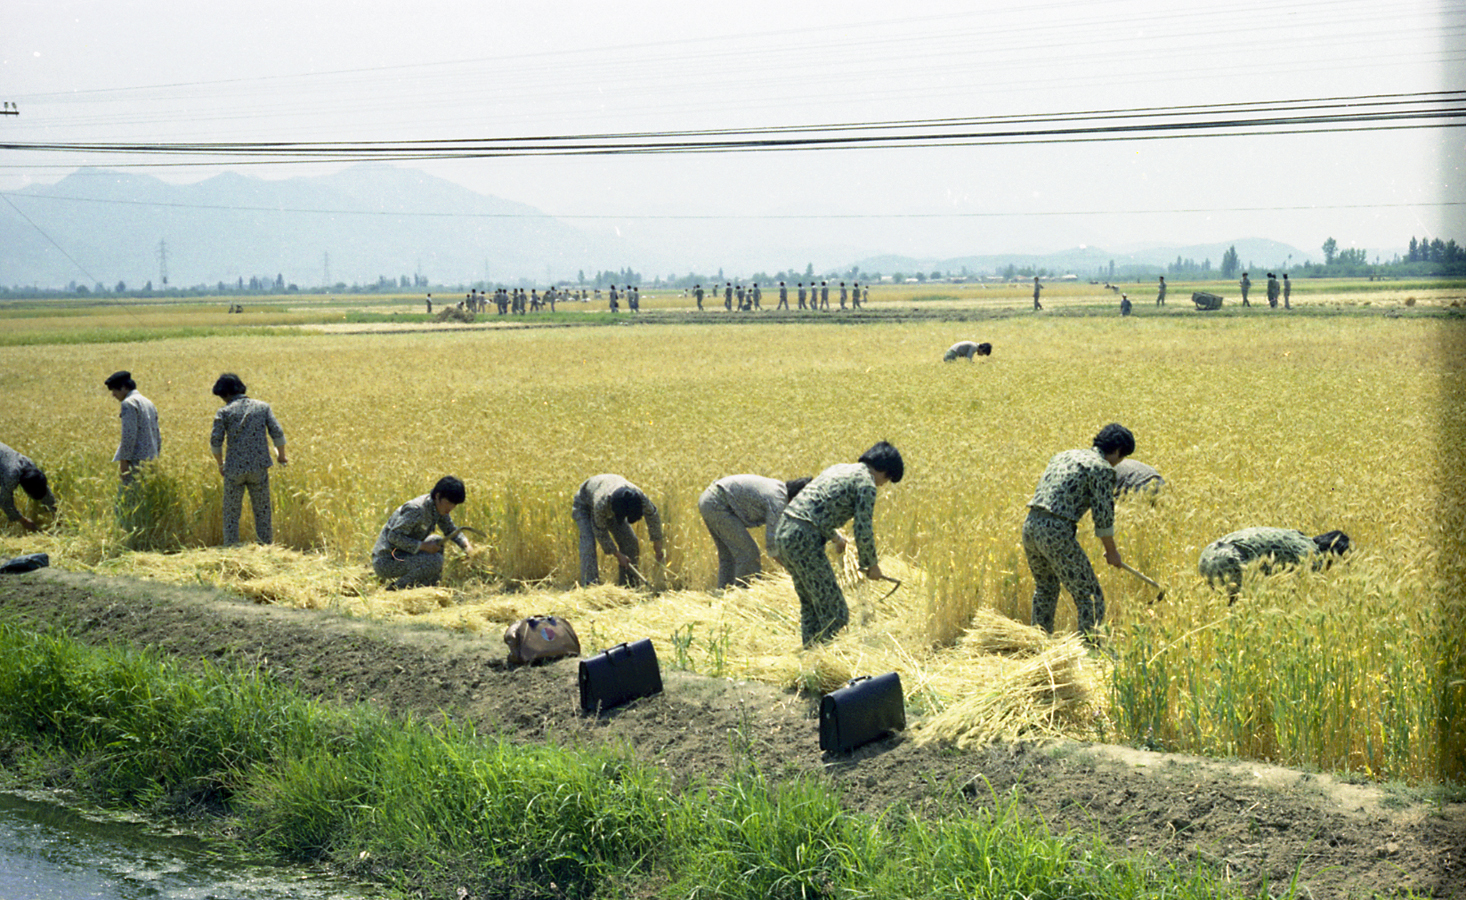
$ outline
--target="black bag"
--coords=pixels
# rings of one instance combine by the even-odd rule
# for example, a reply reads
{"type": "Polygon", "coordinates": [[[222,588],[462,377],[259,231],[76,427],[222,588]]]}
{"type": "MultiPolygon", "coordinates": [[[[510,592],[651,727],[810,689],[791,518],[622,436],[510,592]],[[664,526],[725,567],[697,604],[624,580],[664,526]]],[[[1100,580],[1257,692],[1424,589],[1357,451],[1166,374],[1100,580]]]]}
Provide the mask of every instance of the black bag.
{"type": "Polygon", "coordinates": [[[658,662],[652,642],[648,639],[620,644],[579,662],[580,705],[583,712],[589,714],[613,708],[635,699],[660,693],[663,688],[658,662]]]}
{"type": "Polygon", "coordinates": [[[821,751],[846,752],[894,731],[905,730],[904,695],[898,673],[892,672],[878,677],[864,676],[853,679],[844,687],[825,695],[821,701],[819,735],[821,751]]]}
{"type": "Polygon", "coordinates": [[[33,571],[37,569],[49,566],[49,556],[45,553],[36,553],[22,556],[11,559],[0,566],[0,573],[21,573],[33,571]]]}

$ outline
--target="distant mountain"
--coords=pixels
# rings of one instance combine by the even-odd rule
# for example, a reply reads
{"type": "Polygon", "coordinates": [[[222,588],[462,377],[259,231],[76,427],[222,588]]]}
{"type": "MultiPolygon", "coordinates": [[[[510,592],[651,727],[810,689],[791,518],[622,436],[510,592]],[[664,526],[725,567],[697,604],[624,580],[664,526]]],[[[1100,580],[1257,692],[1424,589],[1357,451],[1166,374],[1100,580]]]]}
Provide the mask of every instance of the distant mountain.
{"type": "Polygon", "coordinates": [[[150,280],[157,287],[165,264],[172,287],[211,286],[258,277],[314,289],[326,282],[369,283],[423,274],[434,285],[569,279],[582,272],[629,267],[647,274],[727,269],[728,278],[813,260],[820,271],[847,270],[853,263],[866,273],[997,272],[1010,265],[1105,278],[1113,260],[1116,278],[1152,276],[1178,257],[1219,264],[1228,246],[1235,245],[1242,265],[1252,269],[1298,266],[1309,256],[1292,247],[1260,238],[1193,246],[1159,246],[1110,250],[1091,246],[1044,254],[996,254],[944,258],[890,255],[863,257],[845,232],[802,228],[793,232],[714,221],[703,223],[628,220],[614,235],[579,229],[527,205],[485,195],[417,170],[366,163],[331,175],[273,180],[228,172],[191,185],[173,185],[143,174],[84,168],[55,184],[11,192],[0,206],[0,285],[56,288],[71,284],[139,287],[150,280]]]}
{"type": "Polygon", "coordinates": [[[363,283],[421,273],[436,283],[573,277],[579,269],[624,267],[632,249],[581,231],[528,206],[477,193],[418,171],[381,165],[360,165],[329,176],[269,181],[230,172],[190,185],[171,185],[149,176],[84,168],[54,185],[31,187],[10,196],[25,218],[0,206],[0,284],[50,286],[158,282],[164,260],[173,286],[212,285],[258,275],[311,287],[322,285],[328,267],[332,282],[363,283]]]}

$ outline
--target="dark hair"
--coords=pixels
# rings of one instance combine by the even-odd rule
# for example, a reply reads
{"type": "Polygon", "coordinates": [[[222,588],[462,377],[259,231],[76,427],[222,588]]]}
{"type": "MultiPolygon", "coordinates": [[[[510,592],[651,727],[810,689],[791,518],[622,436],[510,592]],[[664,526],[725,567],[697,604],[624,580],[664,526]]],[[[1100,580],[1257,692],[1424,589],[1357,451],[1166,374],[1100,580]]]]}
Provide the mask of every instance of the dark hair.
{"type": "Polygon", "coordinates": [[[1117,449],[1122,459],[1135,453],[1136,445],[1132,432],[1124,426],[1117,423],[1110,423],[1102,428],[1095,436],[1093,440],[1093,446],[1106,456],[1117,449]]]}
{"type": "Polygon", "coordinates": [[[1334,530],[1317,536],[1312,539],[1316,546],[1319,553],[1331,552],[1337,555],[1342,555],[1350,550],[1350,538],[1343,531],[1334,530]]]}
{"type": "Polygon", "coordinates": [[[44,473],[28,460],[20,466],[18,481],[19,485],[30,498],[39,501],[44,500],[49,494],[48,480],[44,473]]]}
{"type": "Polygon", "coordinates": [[[136,384],[132,377],[130,372],[125,370],[119,370],[107,378],[104,383],[107,388],[112,389],[121,389],[132,390],[136,388],[136,384]]]}
{"type": "Polygon", "coordinates": [[[809,484],[812,479],[809,477],[802,477],[785,482],[786,497],[786,501],[792,501],[795,497],[803,488],[809,484]]]}
{"type": "Polygon", "coordinates": [[[466,494],[465,487],[462,481],[456,477],[449,475],[441,478],[431,491],[431,499],[436,500],[440,498],[446,499],[458,506],[465,501],[466,494]]]}
{"type": "Polygon", "coordinates": [[[630,485],[623,485],[612,492],[610,499],[610,505],[616,518],[624,520],[628,523],[634,523],[640,520],[643,514],[644,496],[640,490],[630,485]]]}
{"type": "Polygon", "coordinates": [[[992,344],[988,342],[984,342],[977,345],[977,355],[984,356],[990,356],[992,352],[992,344]]]}
{"type": "Polygon", "coordinates": [[[885,441],[879,441],[858,458],[858,462],[866,464],[875,470],[886,474],[891,482],[900,482],[904,474],[904,463],[900,452],[892,445],[885,441]]]}
{"type": "Polygon", "coordinates": [[[216,381],[211,392],[216,396],[222,398],[244,395],[247,390],[245,385],[235,373],[222,373],[216,381]]]}

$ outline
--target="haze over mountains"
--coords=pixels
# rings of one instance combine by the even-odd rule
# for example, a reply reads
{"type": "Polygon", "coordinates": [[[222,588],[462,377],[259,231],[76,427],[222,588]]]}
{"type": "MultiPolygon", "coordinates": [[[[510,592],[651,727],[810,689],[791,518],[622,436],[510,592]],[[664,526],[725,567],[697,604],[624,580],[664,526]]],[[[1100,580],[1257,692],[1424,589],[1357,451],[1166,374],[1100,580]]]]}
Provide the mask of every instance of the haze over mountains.
{"type": "Polygon", "coordinates": [[[994,272],[1010,264],[1094,277],[1113,261],[1117,272],[1163,267],[1178,258],[1210,261],[1215,270],[1228,246],[1235,246],[1242,264],[1251,268],[1295,267],[1317,255],[1266,239],[1240,239],[1205,245],[1114,248],[1084,247],[1019,254],[976,248],[971,256],[937,258],[883,253],[887,248],[836,244],[816,228],[802,245],[772,234],[761,242],[758,228],[729,224],[726,245],[703,225],[701,236],[673,221],[611,228],[607,223],[571,224],[527,205],[481,194],[416,170],[369,163],[329,175],[270,181],[240,174],[223,174],[194,184],[174,185],[144,174],[84,168],[53,185],[37,185],[9,194],[0,214],[0,285],[12,287],[160,283],[165,266],[170,287],[211,286],[259,277],[312,289],[334,283],[361,284],[418,276],[438,285],[566,281],[601,270],[635,269],[646,279],[695,271],[734,278],[813,265],[818,272],[859,268],[865,272],[994,272]]]}

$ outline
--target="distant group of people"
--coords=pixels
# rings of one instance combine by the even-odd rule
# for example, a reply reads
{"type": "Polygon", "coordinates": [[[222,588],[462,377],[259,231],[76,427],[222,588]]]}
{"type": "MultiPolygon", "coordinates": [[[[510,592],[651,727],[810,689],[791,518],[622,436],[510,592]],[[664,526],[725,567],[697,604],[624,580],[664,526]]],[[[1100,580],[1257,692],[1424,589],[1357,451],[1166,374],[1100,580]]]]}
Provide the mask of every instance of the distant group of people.
{"type": "MultiPolygon", "coordinates": [[[[831,292],[835,291],[838,309],[860,309],[868,300],[869,288],[855,281],[848,285],[842,280],[833,288],[828,280],[817,282],[811,280],[807,286],[801,281],[792,288],[784,281],[778,281],[776,310],[791,310],[791,292],[799,310],[826,311],[831,309],[831,292]]],[[[763,291],[758,282],[746,287],[740,282],[727,281],[721,290],[724,310],[742,312],[762,310],[763,291]]],[[[698,310],[705,310],[704,301],[707,293],[699,282],[693,287],[692,294],[698,310]]],[[[714,284],[711,293],[715,303],[719,288],[714,284]]]]}
{"type": "MultiPolygon", "coordinates": [[[[1277,308],[1280,296],[1286,309],[1291,309],[1291,284],[1287,273],[1283,274],[1281,282],[1273,272],[1267,273],[1266,296],[1270,308],[1277,308]]],[[[1239,284],[1241,295],[1241,305],[1245,307],[1250,306],[1249,295],[1252,284],[1248,272],[1243,272],[1239,284]]]]}
{"type": "MultiPolygon", "coordinates": [[[[557,302],[572,301],[587,302],[587,292],[583,289],[575,290],[550,286],[541,293],[537,288],[532,288],[527,292],[522,288],[496,288],[492,295],[477,289],[472,289],[456,306],[460,310],[477,314],[486,314],[492,305],[499,315],[521,315],[528,312],[555,311],[557,302]]],[[[433,312],[432,294],[428,293],[425,299],[426,311],[430,316],[433,312]]]]}

